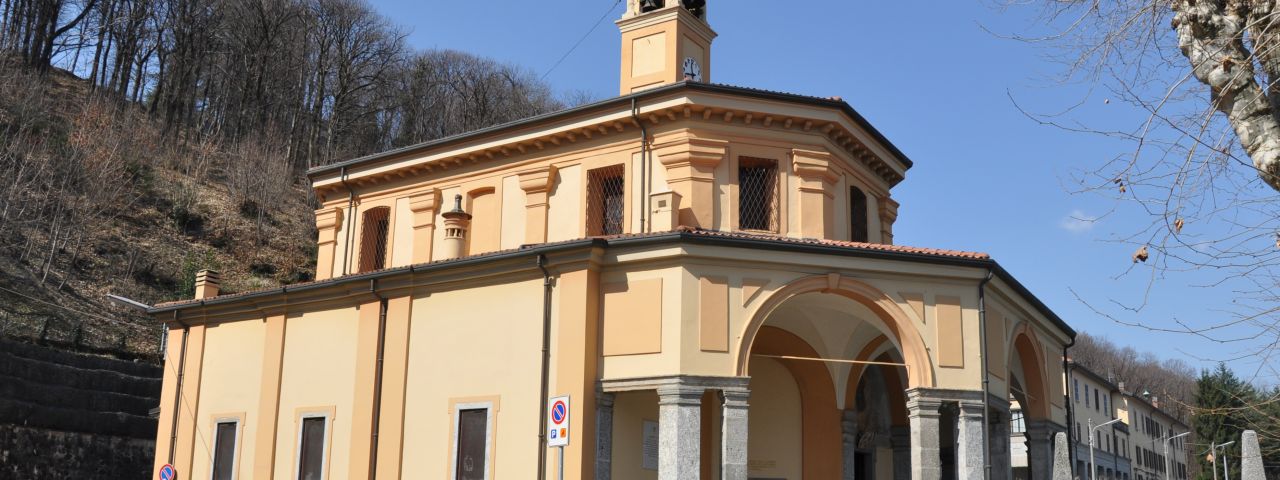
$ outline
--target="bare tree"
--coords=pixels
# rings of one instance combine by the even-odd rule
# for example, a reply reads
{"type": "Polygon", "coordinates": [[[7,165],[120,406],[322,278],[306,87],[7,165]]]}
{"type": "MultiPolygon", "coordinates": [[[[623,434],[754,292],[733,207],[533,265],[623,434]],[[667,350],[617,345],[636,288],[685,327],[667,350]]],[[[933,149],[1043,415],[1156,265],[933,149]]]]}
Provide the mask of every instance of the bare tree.
{"type": "Polygon", "coordinates": [[[1041,7],[1034,26],[1016,38],[1044,46],[1063,62],[1066,79],[1092,84],[1091,93],[1143,113],[1143,120],[1125,128],[1106,128],[1074,118],[1075,108],[1052,114],[1027,113],[1040,123],[1125,141],[1133,148],[1078,172],[1079,190],[1114,199],[1118,208],[1146,215],[1147,222],[1126,226],[1118,240],[1136,249],[1128,275],[1146,275],[1149,294],[1138,299],[1114,299],[1110,307],[1094,299],[1084,299],[1099,313],[1126,324],[1194,335],[1209,341],[1237,345],[1236,355],[1212,360],[1249,361],[1250,375],[1280,376],[1272,360],[1280,343],[1280,148],[1280,50],[1280,19],[1272,1],[1182,0],[1069,0],[1030,2],[1041,7]],[[1217,277],[1203,287],[1232,291],[1236,304],[1222,307],[1222,318],[1196,323],[1178,319],[1130,319],[1143,314],[1151,293],[1166,276],[1195,271],[1217,277]]]}

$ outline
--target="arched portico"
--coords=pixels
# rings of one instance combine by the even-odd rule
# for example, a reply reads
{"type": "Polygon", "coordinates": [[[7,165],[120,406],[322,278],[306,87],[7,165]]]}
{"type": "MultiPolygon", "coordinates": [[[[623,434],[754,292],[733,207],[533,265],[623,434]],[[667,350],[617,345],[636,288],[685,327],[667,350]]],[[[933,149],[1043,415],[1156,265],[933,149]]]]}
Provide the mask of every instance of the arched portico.
{"type": "Polygon", "coordinates": [[[1034,480],[1050,478],[1052,473],[1052,435],[1061,429],[1051,418],[1048,377],[1043,346],[1038,336],[1028,323],[1022,322],[1014,329],[1010,340],[1007,359],[1010,396],[1020,409],[1024,418],[1025,430],[1024,434],[1030,478],[1034,480]]]}
{"type": "Polygon", "coordinates": [[[964,478],[981,469],[983,393],[935,388],[935,370],[918,322],[887,294],[863,282],[835,275],[805,277],[786,285],[761,302],[744,328],[735,356],[738,376],[749,377],[752,394],[749,459],[752,476],[768,477],[909,479],[964,478]],[[773,438],[800,433],[795,442],[767,446],[773,438]],[[800,444],[799,462],[783,457],[795,443],[800,444]],[[782,423],[778,416],[797,415],[782,423]],[[763,414],[769,420],[756,421],[763,414]]]}
{"type": "Polygon", "coordinates": [[[750,352],[759,330],[779,307],[798,296],[813,293],[834,294],[861,304],[874,314],[874,319],[863,319],[875,322],[902,353],[907,367],[908,388],[929,387],[935,385],[933,365],[922,337],[911,319],[893,299],[883,292],[867,284],[835,274],[823,276],[813,276],[795,280],[772,294],[757,308],[743,330],[740,343],[734,354],[738,376],[749,376],[750,352]]]}

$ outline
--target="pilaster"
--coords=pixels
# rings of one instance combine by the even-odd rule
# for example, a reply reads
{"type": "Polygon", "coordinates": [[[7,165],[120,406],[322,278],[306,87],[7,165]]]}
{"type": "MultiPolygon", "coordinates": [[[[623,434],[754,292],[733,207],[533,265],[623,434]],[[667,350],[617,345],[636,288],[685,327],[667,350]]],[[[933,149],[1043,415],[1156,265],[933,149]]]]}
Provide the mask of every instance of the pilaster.
{"type": "Polygon", "coordinates": [[[596,404],[596,431],[595,480],[611,480],[612,460],[613,416],[615,394],[597,391],[596,404]]]}
{"type": "Polygon", "coordinates": [[[842,453],[843,469],[842,480],[856,480],[856,455],[858,431],[857,418],[856,411],[847,409],[842,411],[843,415],[841,424],[842,430],[842,453]]]}
{"type": "Polygon", "coordinates": [[[983,412],[987,408],[985,404],[974,402],[960,402],[959,407],[959,413],[957,421],[958,433],[956,458],[957,462],[957,471],[960,478],[970,478],[977,479],[984,478],[986,448],[983,437],[983,412]]]}
{"type": "Polygon", "coordinates": [[[1029,465],[1033,478],[1051,478],[1054,459],[1053,437],[1055,433],[1064,432],[1064,428],[1050,421],[1042,419],[1027,419],[1026,423],[1027,427],[1026,433],[1028,450],[1027,455],[1029,465]]]}
{"type": "Polygon", "coordinates": [[[675,480],[696,479],[700,477],[701,443],[701,404],[704,388],[696,386],[680,384],[660,386],[657,390],[659,400],[659,478],[675,480]]]}
{"type": "Polygon", "coordinates": [[[917,388],[907,390],[907,405],[911,444],[911,480],[939,480],[942,476],[942,471],[939,433],[939,426],[941,415],[942,400],[931,396],[926,391],[917,388]]]}
{"type": "Polygon", "coordinates": [[[525,244],[545,243],[547,238],[547,224],[550,190],[556,178],[557,170],[554,166],[546,166],[538,169],[524,172],[519,174],[519,186],[525,193],[526,205],[525,228],[525,244]]]}
{"type": "Polygon", "coordinates": [[[893,244],[893,225],[898,215],[899,203],[888,196],[877,198],[879,209],[882,243],[887,244],[893,244]]]}
{"type": "Polygon", "coordinates": [[[893,480],[910,480],[911,476],[911,439],[910,428],[905,426],[892,426],[891,431],[893,459],[893,480]]]}
{"type": "Polygon", "coordinates": [[[807,238],[832,238],[834,229],[833,214],[834,184],[838,177],[831,165],[833,157],[830,153],[826,152],[798,149],[794,149],[792,153],[793,171],[800,181],[799,194],[799,212],[801,236],[807,238]]]}
{"type": "Polygon", "coordinates": [[[748,407],[749,391],[744,387],[740,389],[723,389],[724,400],[723,411],[723,425],[721,446],[722,450],[721,458],[722,464],[723,480],[748,480],[748,407]]]}
{"type": "Polygon", "coordinates": [[[315,214],[318,233],[317,252],[317,265],[315,275],[315,280],[323,280],[332,278],[336,247],[337,233],[342,227],[343,218],[342,209],[334,207],[330,208],[317,210],[315,214]]]}
{"type": "Polygon", "coordinates": [[[714,171],[726,156],[728,141],[691,137],[684,137],[657,145],[655,151],[666,170],[668,184],[671,190],[679,194],[681,201],[680,211],[678,216],[680,225],[703,228],[715,228],[714,217],[716,198],[714,171]]]}
{"type": "Polygon", "coordinates": [[[413,215],[413,235],[412,262],[416,264],[427,263],[432,260],[432,250],[435,233],[435,223],[440,203],[440,192],[437,188],[432,190],[412,196],[409,205],[413,215]]]}

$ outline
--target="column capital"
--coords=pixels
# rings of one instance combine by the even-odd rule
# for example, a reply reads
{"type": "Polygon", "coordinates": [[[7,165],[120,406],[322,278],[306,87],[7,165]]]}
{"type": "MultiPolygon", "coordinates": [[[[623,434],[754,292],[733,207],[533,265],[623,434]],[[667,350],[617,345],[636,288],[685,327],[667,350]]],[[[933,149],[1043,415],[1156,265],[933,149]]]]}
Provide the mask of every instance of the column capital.
{"type": "Polygon", "coordinates": [[[548,192],[555,181],[558,171],[557,167],[548,165],[539,168],[518,173],[519,185],[522,190],[527,194],[548,192]]]}
{"type": "Polygon", "coordinates": [[[416,213],[427,211],[435,211],[440,203],[441,194],[439,189],[432,189],[427,191],[415,194],[409,197],[409,202],[410,210],[416,213]]]}
{"type": "Polygon", "coordinates": [[[675,384],[662,386],[656,389],[659,399],[659,405],[701,405],[702,397],[706,389],[699,386],[675,384]]]}
{"type": "Polygon", "coordinates": [[[724,408],[739,408],[746,409],[749,405],[750,391],[743,389],[726,389],[721,391],[724,398],[724,408]]]}
{"type": "Polygon", "coordinates": [[[341,228],[343,217],[342,209],[338,207],[324,208],[315,211],[316,222],[316,226],[318,230],[332,229],[336,230],[341,228]]]}
{"type": "Polygon", "coordinates": [[[832,165],[834,158],[830,153],[823,151],[800,149],[792,149],[792,156],[793,169],[796,175],[805,180],[819,181],[825,184],[835,183],[838,177],[832,165]]]}
{"type": "Polygon", "coordinates": [[[660,162],[670,170],[678,167],[687,166],[702,167],[698,170],[705,169],[709,170],[718,165],[726,157],[729,142],[724,140],[687,136],[666,141],[654,146],[654,153],[658,155],[660,162]]]}

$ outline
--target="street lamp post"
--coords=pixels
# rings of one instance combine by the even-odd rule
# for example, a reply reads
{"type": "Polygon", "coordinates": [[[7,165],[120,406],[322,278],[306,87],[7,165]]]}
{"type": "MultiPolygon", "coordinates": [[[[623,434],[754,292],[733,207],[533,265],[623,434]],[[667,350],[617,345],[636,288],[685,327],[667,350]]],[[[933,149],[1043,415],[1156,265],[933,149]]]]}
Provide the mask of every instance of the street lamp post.
{"type": "Polygon", "coordinates": [[[1173,440],[1190,434],[1192,432],[1188,431],[1174,436],[1165,438],[1163,442],[1164,463],[1166,468],[1165,473],[1165,479],[1170,480],[1171,471],[1172,469],[1170,463],[1172,459],[1169,454],[1169,443],[1173,440]]]}
{"type": "Polygon", "coordinates": [[[1090,480],[1096,480],[1097,465],[1094,452],[1096,435],[1095,431],[1099,428],[1106,426],[1113,423],[1119,422],[1120,418],[1117,418],[1096,426],[1092,425],[1092,418],[1087,421],[1088,425],[1089,439],[1090,461],[1089,470],[1090,468],[1090,480]]]}
{"type": "Polygon", "coordinates": [[[1216,465],[1218,457],[1216,448],[1222,448],[1224,455],[1222,463],[1223,465],[1223,470],[1224,480],[1230,480],[1229,474],[1228,463],[1225,457],[1226,447],[1235,443],[1235,441],[1215,445],[1211,444],[1211,448],[1213,448],[1215,462],[1214,474],[1215,478],[1217,477],[1216,470],[1216,465]]]}

